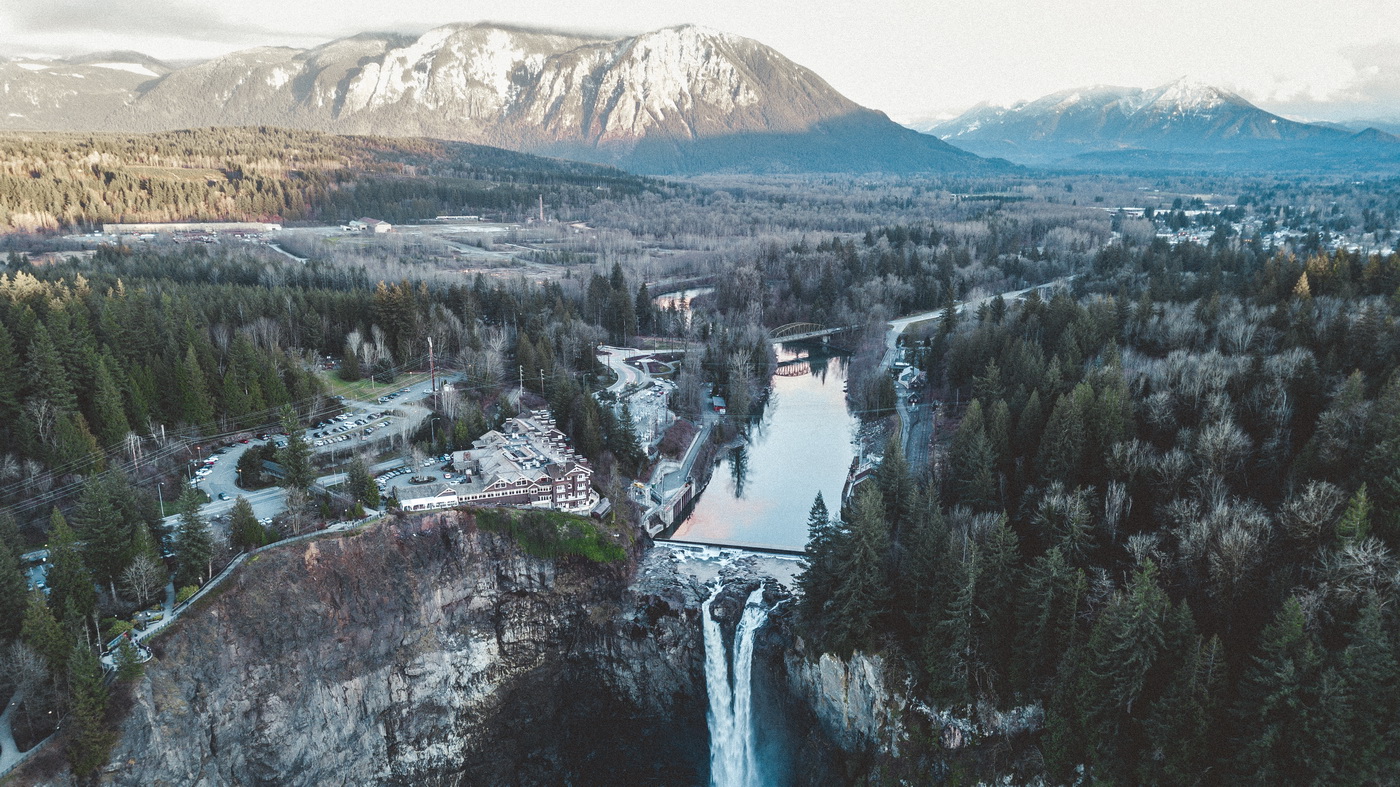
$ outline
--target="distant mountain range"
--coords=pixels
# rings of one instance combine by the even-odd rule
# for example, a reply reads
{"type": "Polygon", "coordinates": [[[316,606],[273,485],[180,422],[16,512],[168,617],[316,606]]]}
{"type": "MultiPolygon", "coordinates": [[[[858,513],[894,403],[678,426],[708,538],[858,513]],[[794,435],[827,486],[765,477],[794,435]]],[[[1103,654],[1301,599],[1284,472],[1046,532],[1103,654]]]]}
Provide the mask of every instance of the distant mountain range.
{"type": "Polygon", "coordinates": [[[256,48],[178,69],[136,53],[109,53],[65,60],[12,60],[0,63],[0,130],[151,131],[196,127],[270,125],[338,133],[434,137],[618,166],[640,173],[851,171],[858,172],[966,172],[1003,167],[892,122],[885,114],[856,105],[811,71],[753,40],[687,25],[619,39],[541,32],[484,24],[441,26],[418,37],[366,33],[310,49],[256,48]]]}
{"type": "Polygon", "coordinates": [[[958,117],[929,127],[928,132],[978,155],[1001,157],[1021,164],[1089,169],[1196,169],[1249,168],[1280,170],[1338,170],[1400,167],[1400,138],[1375,128],[1356,130],[1331,124],[1302,123],[1272,114],[1225,90],[1183,79],[1160,87],[1145,89],[1099,86],[1055,93],[1037,100],[1006,107],[979,105],[958,117]]]}

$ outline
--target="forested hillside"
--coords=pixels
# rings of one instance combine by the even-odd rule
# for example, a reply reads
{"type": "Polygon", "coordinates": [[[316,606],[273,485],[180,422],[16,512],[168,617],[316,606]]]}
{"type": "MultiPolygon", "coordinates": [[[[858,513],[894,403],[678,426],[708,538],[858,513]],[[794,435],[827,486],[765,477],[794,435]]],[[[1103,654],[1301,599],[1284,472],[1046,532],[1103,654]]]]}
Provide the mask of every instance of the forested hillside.
{"type": "MultiPolygon", "coordinates": [[[[1398,779],[1396,620],[1400,573],[1400,258],[1334,253],[1303,259],[1249,249],[1123,241],[1106,247],[1070,291],[1017,304],[995,303],[935,334],[929,369],[939,377],[957,427],[930,476],[914,477],[892,445],[878,474],[839,515],[819,500],[811,512],[811,564],[803,580],[802,621],[825,650],[886,652],[908,664],[927,703],[986,718],[992,707],[1043,706],[1046,726],[1037,748],[1054,783],[1069,781],[1082,763],[1091,782],[1109,784],[1373,784],[1398,779]]],[[[1016,768],[1040,768],[1022,754],[1016,768]]]]}
{"type": "Polygon", "coordinates": [[[339,136],[271,128],[218,128],[148,134],[0,133],[0,232],[85,228],[106,222],[246,220],[336,222],[367,215],[393,222],[428,219],[440,214],[487,214],[514,217],[529,212],[542,196],[551,210],[581,207],[601,198],[635,195],[660,188],[657,183],[609,168],[545,158],[464,143],[429,140],[339,136]]]}

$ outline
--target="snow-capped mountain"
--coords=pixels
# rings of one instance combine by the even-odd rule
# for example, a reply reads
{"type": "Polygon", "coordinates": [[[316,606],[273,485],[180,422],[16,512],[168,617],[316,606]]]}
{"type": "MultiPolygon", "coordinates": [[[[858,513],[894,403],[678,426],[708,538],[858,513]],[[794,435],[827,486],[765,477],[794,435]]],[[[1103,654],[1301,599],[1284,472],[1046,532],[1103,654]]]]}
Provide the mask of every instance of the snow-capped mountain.
{"type": "Polygon", "coordinates": [[[42,59],[28,58],[0,59],[0,128],[46,129],[63,128],[71,117],[94,118],[109,115],[125,107],[142,85],[169,73],[171,67],[157,60],[134,52],[106,52],[70,59],[42,59]]]}
{"type": "Polygon", "coordinates": [[[1199,161],[1201,157],[1279,156],[1292,151],[1322,151],[1366,145],[1367,140],[1345,130],[1293,121],[1262,110],[1234,93],[1184,79],[1151,89],[1098,86],[1060,92],[1008,107],[981,105],[929,130],[944,140],[982,155],[1000,156],[1022,163],[1105,163],[1119,153],[1141,163],[1146,154],[1164,154],[1185,161],[1199,161]]]}
{"type": "Polygon", "coordinates": [[[275,47],[246,50],[161,75],[161,79],[129,84],[126,101],[88,111],[59,100],[56,110],[40,117],[24,111],[6,121],[13,99],[0,92],[0,128],[151,130],[213,125],[279,125],[342,133],[431,136],[624,166],[642,172],[827,170],[888,171],[970,169],[986,163],[933,137],[910,131],[842,96],[814,73],[751,39],[688,25],[615,40],[478,24],[439,26],[418,37],[366,33],[307,50],[275,47]]]}

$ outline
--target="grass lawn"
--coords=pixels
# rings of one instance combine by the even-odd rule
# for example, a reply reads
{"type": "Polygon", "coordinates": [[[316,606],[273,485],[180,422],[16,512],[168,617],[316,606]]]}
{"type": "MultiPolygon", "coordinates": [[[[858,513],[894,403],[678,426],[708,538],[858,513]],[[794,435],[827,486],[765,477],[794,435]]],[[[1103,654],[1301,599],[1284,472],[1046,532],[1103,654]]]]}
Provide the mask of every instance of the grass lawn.
{"type": "Polygon", "coordinates": [[[368,378],[351,383],[343,381],[336,371],[319,373],[326,385],[328,390],[332,395],[342,395],[349,399],[373,402],[379,397],[406,387],[418,384],[429,379],[430,375],[426,373],[417,373],[400,375],[391,384],[379,384],[368,378]]]}

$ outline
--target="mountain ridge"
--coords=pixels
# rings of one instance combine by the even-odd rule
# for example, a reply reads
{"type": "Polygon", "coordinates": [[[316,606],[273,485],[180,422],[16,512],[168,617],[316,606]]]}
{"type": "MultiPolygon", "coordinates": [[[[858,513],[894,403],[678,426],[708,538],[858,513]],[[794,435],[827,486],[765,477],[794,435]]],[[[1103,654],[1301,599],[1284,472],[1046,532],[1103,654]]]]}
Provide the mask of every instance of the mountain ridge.
{"type": "Polygon", "coordinates": [[[482,23],[458,23],[436,27],[417,37],[368,32],[305,49],[272,46],[246,49],[139,81],[137,73],[109,88],[107,101],[88,109],[79,104],[74,84],[50,77],[46,85],[69,91],[52,111],[38,111],[44,97],[32,88],[27,106],[13,109],[9,93],[0,92],[0,129],[148,132],[192,127],[273,125],[335,133],[435,137],[607,164],[649,174],[719,171],[966,171],[999,167],[936,139],[900,127],[882,113],[862,107],[836,91],[819,75],[752,39],[688,24],[620,38],[544,31],[482,23]]]}
{"type": "Polygon", "coordinates": [[[1168,169],[1179,166],[1168,161],[1188,161],[1197,166],[1254,164],[1264,168],[1289,168],[1289,154],[1297,154],[1297,166],[1315,167],[1321,159],[1330,166],[1343,166],[1347,156],[1358,164],[1370,161],[1393,164],[1396,160],[1390,142],[1400,140],[1374,129],[1359,131],[1292,120],[1261,109],[1233,92],[1183,78],[1157,87],[1144,89],[1102,85],[1061,91],[1003,108],[982,103],[957,117],[931,126],[929,133],[983,156],[1001,156],[1021,164],[1050,165],[1102,164],[1115,158],[1147,166],[1155,156],[1168,169]]]}

